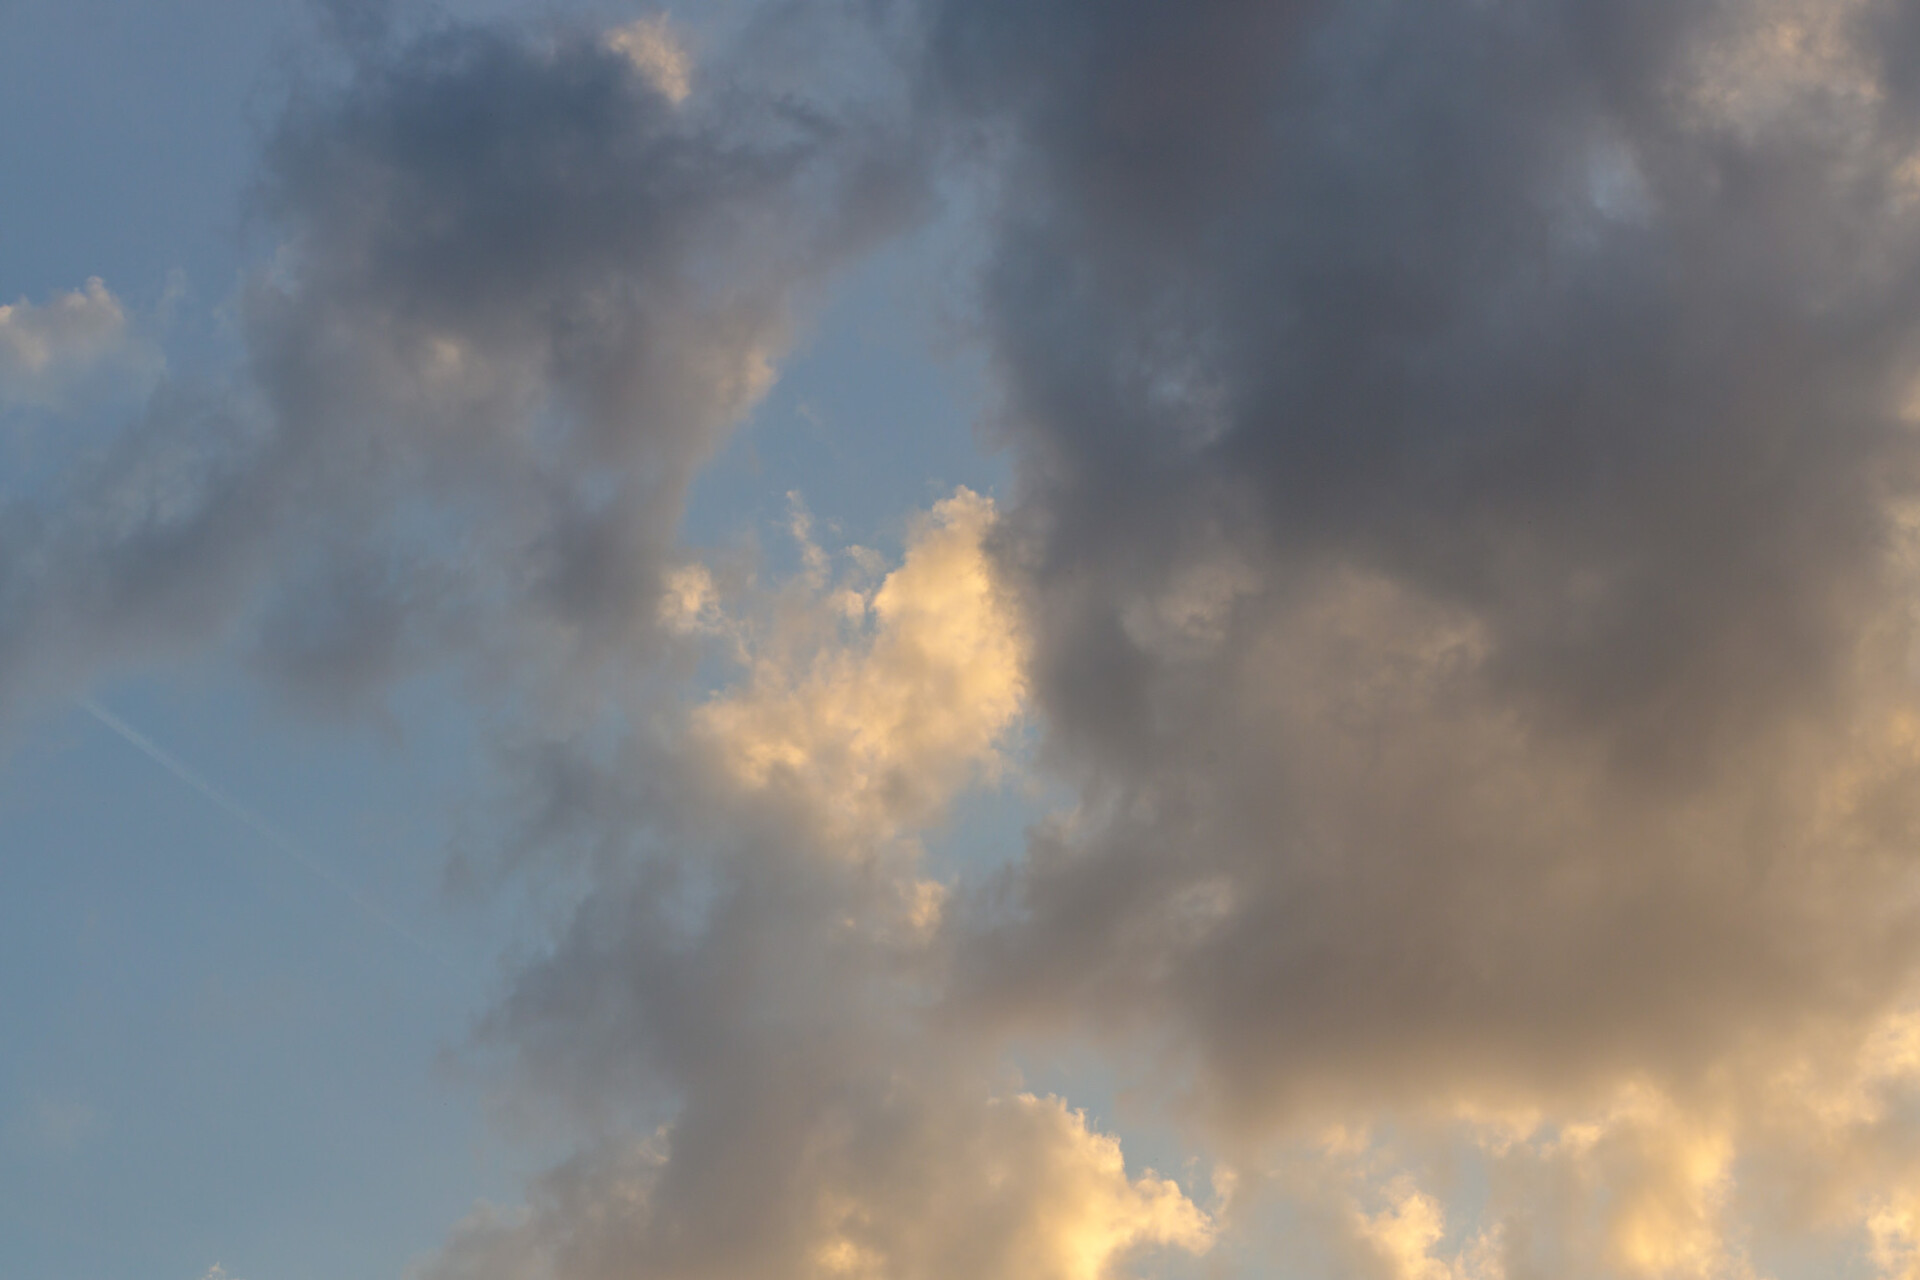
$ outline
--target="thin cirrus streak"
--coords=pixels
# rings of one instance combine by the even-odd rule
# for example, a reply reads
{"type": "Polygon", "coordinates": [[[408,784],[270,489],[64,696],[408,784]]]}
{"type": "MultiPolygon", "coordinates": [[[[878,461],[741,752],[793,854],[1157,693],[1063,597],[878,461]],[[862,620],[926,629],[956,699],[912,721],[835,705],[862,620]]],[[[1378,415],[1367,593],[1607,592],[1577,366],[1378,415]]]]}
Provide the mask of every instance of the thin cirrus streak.
{"type": "Polygon", "coordinates": [[[106,728],[267,842],[279,853],[346,899],[360,914],[398,938],[448,972],[459,973],[455,965],[396,919],[390,912],[305,851],[262,818],[221,791],[156,743],[89,697],[81,697],[76,704],[106,728]]]}

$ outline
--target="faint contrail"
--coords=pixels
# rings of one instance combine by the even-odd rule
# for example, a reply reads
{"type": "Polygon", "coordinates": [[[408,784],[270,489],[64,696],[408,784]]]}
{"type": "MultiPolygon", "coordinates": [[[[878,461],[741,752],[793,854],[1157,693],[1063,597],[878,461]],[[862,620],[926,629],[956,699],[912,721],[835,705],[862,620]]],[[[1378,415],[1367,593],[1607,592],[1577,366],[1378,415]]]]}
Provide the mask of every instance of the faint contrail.
{"type": "Polygon", "coordinates": [[[342,895],[369,919],[382,926],[450,972],[458,972],[452,964],[379,905],[308,854],[264,820],[211,784],[169,753],[89,697],[79,698],[77,705],[111,731],[273,846],[276,850],[342,895]]]}

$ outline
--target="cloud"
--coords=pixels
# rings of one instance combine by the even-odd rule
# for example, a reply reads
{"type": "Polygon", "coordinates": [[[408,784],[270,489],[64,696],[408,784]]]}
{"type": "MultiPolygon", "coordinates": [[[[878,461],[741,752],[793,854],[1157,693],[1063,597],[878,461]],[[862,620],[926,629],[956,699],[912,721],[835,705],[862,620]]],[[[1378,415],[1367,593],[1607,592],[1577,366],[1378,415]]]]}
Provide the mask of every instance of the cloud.
{"type": "Polygon", "coordinates": [[[1911,1208],[1917,1168],[1910,1154],[1918,1084],[1911,1009],[1888,1014],[1857,1035],[1829,1037],[1784,1057],[1770,1050],[1735,1057],[1716,1078],[1681,1095],[1642,1080],[1625,1082],[1590,1106],[1412,1116],[1380,1107],[1357,1110],[1343,1124],[1287,1144],[1264,1168],[1245,1179],[1234,1209],[1244,1223],[1263,1201],[1294,1206],[1280,1246],[1298,1256],[1324,1256],[1335,1274],[1468,1280],[1627,1277],[1740,1278],[1826,1274],[1903,1277],[1911,1265],[1911,1208]]]}
{"type": "Polygon", "coordinates": [[[1915,469],[1909,398],[1920,230],[1908,193],[1920,122],[1901,68],[1903,5],[1251,3],[935,6],[926,72],[957,137],[984,137],[1007,169],[984,297],[1019,480],[999,544],[1030,624],[1045,759],[1078,803],[1037,830],[1023,865],[958,912],[964,1005],[988,1024],[1154,1052],[1217,1136],[1286,1132],[1326,1107],[1527,1100],[1557,1107],[1634,1077],[1695,1081],[1756,1039],[1785,1054],[1836,1024],[1864,1027],[1905,996],[1914,971],[1911,536],[1915,469]]]}
{"type": "Polygon", "coordinates": [[[136,394],[152,382],[163,365],[157,347],[130,324],[124,304],[108,290],[102,280],[94,276],[81,289],[58,294],[38,306],[24,299],[0,307],[0,407],[66,410],[79,407],[79,402],[110,387],[123,397],[130,387],[136,394]]]}
{"type": "Polygon", "coordinates": [[[524,968],[483,1035],[514,1060],[520,1104],[557,1115],[588,1138],[579,1154],[538,1181],[522,1210],[478,1209],[420,1274],[424,1280],[714,1275],[1101,1280],[1141,1251],[1206,1252],[1214,1224],[1172,1179],[1127,1167],[1118,1142],[1061,1099],[1028,1091],[1005,1071],[996,1049],[926,1016],[940,980],[939,884],[924,879],[916,834],[992,761],[1020,706],[1021,633],[983,547],[995,523],[992,503],[963,488],[915,522],[902,563],[877,581],[869,552],[836,581],[833,557],[811,543],[795,581],[716,600],[715,575],[684,567],[669,601],[732,654],[740,679],[686,708],[685,730],[646,736],[597,764],[588,747],[559,746],[570,761],[530,803],[532,839],[513,842],[548,859],[586,829],[590,883],[547,954],[524,968]]]}
{"type": "MultiPolygon", "coordinates": [[[[1913,1234],[1894,1077],[1850,1085],[1846,1057],[1910,997],[1914,922],[1913,427],[1916,124],[1897,6],[1249,4],[1007,4],[927,5],[916,125],[989,174],[995,200],[981,300],[1018,483],[1003,512],[963,494],[933,513],[891,578],[840,574],[796,507],[803,575],[744,609],[726,574],[672,547],[678,496],[725,426],[764,390],[815,240],[848,246],[829,232],[854,152],[897,137],[726,115],[735,148],[697,146],[729,107],[725,64],[681,97],[657,26],[548,51],[473,33],[371,67],[334,108],[294,116],[272,153],[266,205],[291,230],[285,268],[252,295],[259,380],[321,457],[374,455],[433,509],[481,499],[497,517],[472,542],[540,653],[632,666],[647,629],[733,651],[745,676],[715,697],[659,712],[617,749],[561,735],[534,751],[528,815],[503,842],[536,877],[573,849],[587,889],[483,1032],[510,1059],[521,1105],[550,1108],[584,1138],[518,1212],[483,1211],[432,1265],[446,1276],[755,1273],[1100,1275],[1145,1243],[1197,1251],[1277,1196],[1337,1275],[1740,1275],[1760,1265],[1768,1198],[1798,1205],[1802,1235],[1906,1267],[1913,1234]],[[1166,1086],[1155,1113],[1248,1172],[1227,1222],[1125,1165],[1069,1107],[1010,1080],[1000,1054],[1012,1040],[1097,1047],[1166,1086]],[[1043,766],[1075,795],[997,881],[928,882],[915,841],[1025,709],[1043,718],[1043,766]],[[1404,1133],[1333,1150],[1300,1145],[1328,1117],[1404,1133]],[[1483,1203],[1449,1185],[1442,1150],[1481,1162],[1483,1203]]],[[[435,597],[376,561],[320,598],[391,600],[403,636],[435,597]]]]}
{"type": "MultiPolygon", "coordinates": [[[[256,375],[285,425],[286,466],[399,489],[385,504],[395,523],[422,505],[481,553],[429,580],[462,582],[482,573],[510,596],[543,652],[571,651],[591,662],[645,634],[691,474],[772,382],[774,361],[791,341],[797,295],[856,246],[900,219],[907,197],[870,181],[855,195],[836,184],[848,124],[823,113],[769,137],[731,128],[727,118],[677,113],[629,49],[564,37],[550,50],[484,28],[439,34],[364,68],[346,98],[293,112],[271,147],[262,203],[289,232],[278,269],[253,287],[247,306],[256,375]]],[[[355,607],[367,574],[313,581],[344,644],[389,612],[355,607]]],[[[295,634],[328,633],[290,620],[295,634]]]]}
{"type": "Polygon", "coordinates": [[[692,60],[663,16],[640,19],[611,31],[606,38],[608,46],[627,57],[655,89],[669,101],[678,106],[691,93],[692,60]]]}
{"type": "Polygon", "coordinates": [[[954,1280],[988,1274],[1019,1280],[1102,1280],[1117,1262],[1144,1246],[1205,1250],[1211,1225],[1174,1184],[1150,1174],[1130,1180],[1116,1145],[1056,1099],[1016,1093],[965,1106],[945,1097],[932,1102],[909,1083],[881,1102],[823,1106],[799,1153],[785,1145],[786,1134],[743,1135],[738,1161],[714,1170],[697,1203],[687,1206],[666,1166],[674,1157],[659,1141],[645,1140],[580,1157],[542,1180],[527,1211],[480,1210],[457,1230],[443,1255],[418,1273],[422,1280],[592,1280],[644,1271],[662,1277],[715,1274],[715,1270],[830,1280],[834,1277],[901,1277],[905,1280],[954,1280]],[[769,1203],[753,1193],[777,1178],[790,1202],[769,1203]],[[776,1162],[770,1172],[756,1172],[746,1163],[757,1157],[776,1162]]]}
{"type": "MultiPolygon", "coordinates": [[[[1023,706],[1025,650],[1018,621],[992,570],[984,544],[995,514],[991,501],[964,488],[920,519],[902,565],[875,587],[841,586],[811,611],[789,610],[751,648],[747,684],[699,707],[692,729],[740,784],[752,789],[778,788],[801,792],[840,837],[925,825],[978,770],[996,763],[995,744],[1023,706]],[[840,637],[851,627],[857,638],[850,643],[840,637]]],[[[825,555],[809,544],[817,569],[824,589],[825,555]]]]}
{"type": "Polygon", "coordinates": [[[1497,1236],[1482,1235],[1452,1260],[1434,1255],[1447,1233],[1443,1206],[1403,1176],[1384,1187],[1386,1203],[1371,1215],[1355,1207],[1350,1222],[1367,1255],[1394,1280],[1476,1280],[1499,1275],[1496,1258],[1497,1236]]]}
{"type": "Polygon", "coordinates": [[[27,706],[59,698],[115,664],[159,661],[209,644],[265,569],[274,513],[251,465],[257,438],[229,403],[198,388],[162,383],[127,429],[28,495],[10,499],[0,510],[0,526],[8,531],[0,557],[0,718],[10,719],[27,706]]]}
{"type": "MultiPolygon", "coordinates": [[[[541,671],[561,685],[651,642],[662,575],[693,472],[764,392],[803,318],[806,295],[852,254],[910,220],[917,209],[915,166],[883,128],[822,98],[779,114],[740,89],[706,110],[674,106],[631,58],[586,31],[537,32],[445,22],[408,41],[357,39],[350,79],[300,87],[268,137],[251,208],[278,247],[236,301],[247,365],[229,386],[165,387],[106,457],[68,471],[56,488],[15,509],[4,578],[10,635],[0,637],[0,701],[72,685],[77,673],[180,645],[235,639],[274,684],[312,708],[351,708],[425,662],[541,671]]],[[[119,304],[97,288],[36,310],[11,309],[4,320],[11,384],[41,396],[125,327],[119,304]]]]}

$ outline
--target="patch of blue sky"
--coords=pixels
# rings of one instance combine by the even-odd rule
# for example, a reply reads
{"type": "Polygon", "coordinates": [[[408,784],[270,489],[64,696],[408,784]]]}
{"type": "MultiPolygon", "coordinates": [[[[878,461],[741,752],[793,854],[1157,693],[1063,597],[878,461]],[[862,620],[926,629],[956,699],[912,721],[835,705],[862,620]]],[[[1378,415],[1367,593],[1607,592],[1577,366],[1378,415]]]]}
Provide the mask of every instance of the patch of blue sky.
{"type": "Polygon", "coordinates": [[[478,1194],[507,1195],[525,1173],[521,1158],[493,1139],[468,1091],[452,1088],[437,1064],[494,989],[492,946],[462,931],[438,901],[439,836],[419,816],[437,805],[413,760],[405,770],[365,736],[294,732],[261,712],[244,689],[121,685],[102,694],[131,724],[167,726],[166,750],[254,813],[453,962],[451,970],[428,959],[233,814],[93,720],[74,714],[48,724],[13,755],[0,790],[0,845],[9,848],[0,900],[0,990],[11,1046],[0,1113],[14,1122],[0,1165],[0,1270],[13,1277],[199,1275],[217,1259],[236,1275],[391,1274],[478,1194]],[[46,1114],[97,1116],[67,1143],[47,1142],[46,1114]]]}
{"type": "Polygon", "coordinates": [[[986,448],[977,428],[988,398],[982,360],[942,318],[928,263],[945,261],[961,244],[958,226],[949,218],[939,220],[860,264],[839,282],[819,316],[805,325],[796,350],[781,362],[779,378],[746,422],[735,431],[693,485],[684,535],[692,545],[729,544],[744,528],[756,531],[769,571],[786,575],[798,569],[798,551],[784,534],[789,522],[789,492],[799,492],[815,520],[816,534],[829,552],[850,544],[871,546],[896,562],[911,517],[961,486],[1004,498],[1011,473],[1005,456],[986,448]]]}
{"type": "Polygon", "coordinates": [[[275,61],[306,16],[302,0],[188,0],[162,5],[127,4],[117,0],[16,0],[0,12],[0,152],[6,175],[0,194],[0,296],[39,298],[98,276],[140,312],[156,308],[182,270],[196,300],[211,308],[228,292],[242,259],[240,194],[251,169],[265,117],[259,109],[282,79],[275,61]]]}

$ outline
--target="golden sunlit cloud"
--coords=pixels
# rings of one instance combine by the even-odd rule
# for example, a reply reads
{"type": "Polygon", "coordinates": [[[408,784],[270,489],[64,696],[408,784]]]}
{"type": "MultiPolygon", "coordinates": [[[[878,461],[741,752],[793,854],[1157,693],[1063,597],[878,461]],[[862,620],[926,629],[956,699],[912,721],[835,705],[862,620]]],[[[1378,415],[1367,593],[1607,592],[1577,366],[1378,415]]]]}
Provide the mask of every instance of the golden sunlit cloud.
{"type": "MultiPolygon", "coordinates": [[[[809,541],[805,521],[795,524],[805,557],[811,599],[774,618],[771,631],[745,640],[746,680],[697,710],[693,727],[742,786],[787,791],[814,807],[835,839],[880,836],[925,824],[963,787],[998,765],[998,744],[1023,708],[1026,655],[1020,625],[984,543],[996,518],[992,501],[963,488],[915,522],[902,564],[875,587],[828,586],[826,556],[809,541]]],[[[675,577],[670,598],[675,619],[701,617],[711,580],[692,568],[675,577]]]]}

